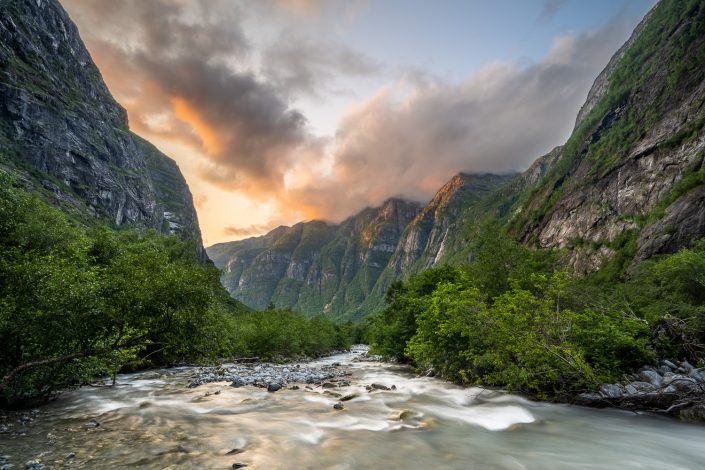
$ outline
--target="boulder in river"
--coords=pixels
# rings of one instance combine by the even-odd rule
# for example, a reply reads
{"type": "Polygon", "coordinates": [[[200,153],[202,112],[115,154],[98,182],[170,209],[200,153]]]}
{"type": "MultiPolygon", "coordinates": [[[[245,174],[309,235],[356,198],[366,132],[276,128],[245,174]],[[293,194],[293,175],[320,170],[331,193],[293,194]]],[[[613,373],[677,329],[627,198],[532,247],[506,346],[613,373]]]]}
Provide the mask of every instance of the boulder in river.
{"type": "Polygon", "coordinates": [[[269,383],[267,386],[268,393],[269,392],[275,392],[281,389],[282,388],[281,384],[277,383],[269,383]]]}
{"type": "Polygon", "coordinates": [[[382,384],[372,383],[374,384],[369,385],[369,390],[383,390],[387,391],[391,389],[390,388],[382,384]]]}
{"type": "Polygon", "coordinates": [[[342,410],[344,409],[344,405],[341,403],[337,403],[333,405],[333,408],[337,410],[342,410]]]}
{"type": "Polygon", "coordinates": [[[232,387],[238,388],[246,385],[244,381],[240,378],[237,377],[233,379],[231,384],[229,385],[232,387]]]}

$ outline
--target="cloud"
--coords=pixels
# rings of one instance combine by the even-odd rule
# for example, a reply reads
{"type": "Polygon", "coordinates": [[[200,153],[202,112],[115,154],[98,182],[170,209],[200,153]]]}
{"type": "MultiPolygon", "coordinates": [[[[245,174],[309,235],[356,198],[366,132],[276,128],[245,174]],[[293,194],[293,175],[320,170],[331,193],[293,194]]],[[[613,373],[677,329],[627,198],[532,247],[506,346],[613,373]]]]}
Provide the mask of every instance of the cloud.
{"type": "Polygon", "coordinates": [[[628,34],[630,26],[617,20],[597,31],[576,36],[556,38],[552,48],[540,62],[524,67],[512,62],[498,62],[487,65],[462,81],[454,83],[430,76],[417,74],[381,90],[378,94],[349,112],[339,126],[333,144],[329,176],[288,191],[310,213],[320,213],[337,219],[367,205],[375,205],[392,196],[401,196],[418,200],[427,200],[450,177],[460,171],[506,173],[525,169],[536,158],[566,140],[573,126],[576,114],[595,77],[628,34]]]}
{"type": "MultiPolygon", "coordinates": [[[[128,110],[132,128],[140,134],[183,143],[196,151],[198,178],[218,187],[276,207],[275,222],[320,218],[337,221],[369,205],[377,205],[393,195],[425,201],[451,176],[461,171],[505,173],[525,169],[536,157],[565,141],[592,81],[631,30],[628,23],[617,20],[594,32],[557,38],[543,59],[530,65],[499,61],[487,65],[460,81],[448,81],[423,72],[407,74],[348,111],[333,136],[313,136],[303,114],[290,106],[290,95],[330,92],[337,73],[362,76],[377,72],[381,65],[340,43],[314,41],[298,35],[284,36],[259,51],[240,28],[242,13],[237,4],[228,0],[171,1],[167,0],[64,0],[71,14],[81,23],[92,27],[80,30],[114,94],[128,110]],[[264,65],[258,68],[253,56],[261,51],[264,65]]],[[[262,224],[221,228],[233,238],[262,232],[262,224]]],[[[547,2],[553,11],[560,7],[559,2],[547,2]]]]}
{"type": "Polygon", "coordinates": [[[222,231],[224,235],[236,238],[238,239],[260,234],[267,231],[269,227],[262,225],[253,224],[245,227],[241,227],[229,226],[225,227],[222,231]]]}
{"type": "Polygon", "coordinates": [[[290,108],[286,99],[270,84],[257,77],[253,71],[238,67],[250,53],[249,44],[238,24],[240,13],[235,3],[224,1],[175,2],[166,0],[90,0],[69,0],[70,9],[92,25],[86,39],[112,90],[129,110],[132,128],[138,132],[181,141],[197,149],[208,158],[202,165],[202,176],[217,185],[248,190],[280,189],[294,148],[307,143],[306,119],[302,114],[290,108]],[[115,29],[115,25],[127,25],[128,32],[115,29]]]}
{"type": "Polygon", "coordinates": [[[560,9],[564,7],[568,0],[544,0],[543,2],[541,11],[539,15],[539,20],[545,23],[549,22],[553,19],[560,9]]]}
{"type": "Polygon", "coordinates": [[[337,92],[329,84],[334,83],[337,77],[341,75],[348,77],[362,77],[379,73],[382,68],[380,64],[372,59],[342,44],[328,40],[318,41],[302,36],[298,36],[289,31],[282,34],[263,54],[263,74],[281,90],[288,93],[301,94],[301,93],[320,98],[323,93],[333,93],[337,92]]]}

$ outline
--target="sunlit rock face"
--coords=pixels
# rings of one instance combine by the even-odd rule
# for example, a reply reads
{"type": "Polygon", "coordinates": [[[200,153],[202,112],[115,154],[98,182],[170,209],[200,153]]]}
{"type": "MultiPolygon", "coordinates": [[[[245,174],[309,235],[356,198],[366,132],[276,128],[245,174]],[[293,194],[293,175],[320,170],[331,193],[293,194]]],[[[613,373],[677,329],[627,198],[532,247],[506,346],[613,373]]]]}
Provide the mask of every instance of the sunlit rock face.
{"type": "Polygon", "coordinates": [[[129,131],[126,112],[112,97],[70,18],[56,0],[1,0],[0,5],[0,142],[1,165],[19,173],[22,180],[49,200],[79,217],[103,217],[115,225],[129,224],[175,234],[194,242],[201,257],[205,259],[198,223],[190,192],[177,165],[148,142],[129,131]]]}
{"type": "Polygon", "coordinates": [[[319,221],[302,222],[291,227],[279,227],[266,235],[240,241],[218,244],[208,248],[209,255],[223,271],[223,283],[234,297],[255,308],[265,308],[270,302],[279,307],[291,307],[305,312],[324,313],[341,318],[354,318],[364,300],[368,297],[396,249],[403,231],[421,208],[418,203],[391,198],[380,207],[366,209],[337,225],[319,221]]]}

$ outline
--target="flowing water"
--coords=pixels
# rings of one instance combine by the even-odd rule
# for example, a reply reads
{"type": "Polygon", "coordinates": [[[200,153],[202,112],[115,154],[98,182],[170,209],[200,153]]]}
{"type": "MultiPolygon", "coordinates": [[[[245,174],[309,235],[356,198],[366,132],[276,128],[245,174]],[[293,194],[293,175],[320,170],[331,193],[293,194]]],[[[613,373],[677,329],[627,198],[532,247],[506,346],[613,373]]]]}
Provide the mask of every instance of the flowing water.
{"type": "Polygon", "coordinates": [[[705,469],[705,426],[684,424],[668,418],[611,410],[601,410],[532,402],[516,396],[485,391],[480,388],[460,388],[433,378],[416,378],[409,370],[390,364],[371,362],[352,362],[355,352],[315,361],[321,364],[340,362],[351,371],[350,385],[334,392],[359,395],[346,403],[343,411],[332,408],[338,400],[319,387],[272,392],[250,386],[232,389],[227,383],[212,383],[191,389],[185,387],[194,371],[191,367],[122,375],[116,387],[87,387],[63,394],[59,400],[43,408],[31,424],[12,426],[26,435],[0,434],[0,454],[8,454],[16,469],[24,468],[25,461],[36,458],[48,468],[84,468],[93,469],[146,468],[229,469],[236,463],[247,464],[249,469],[588,469],[705,469]],[[364,386],[373,383],[396,386],[396,390],[368,392],[364,386]],[[75,452],[75,458],[66,459],[68,452],[75,452]]]}

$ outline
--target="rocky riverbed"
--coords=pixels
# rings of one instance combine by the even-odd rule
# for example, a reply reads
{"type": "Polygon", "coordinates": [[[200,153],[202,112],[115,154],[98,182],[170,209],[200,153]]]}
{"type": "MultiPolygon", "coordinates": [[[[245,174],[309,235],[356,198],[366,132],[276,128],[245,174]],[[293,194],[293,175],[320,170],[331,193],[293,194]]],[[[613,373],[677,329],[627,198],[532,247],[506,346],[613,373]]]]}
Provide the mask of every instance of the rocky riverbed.
{"type": "Polygon", "coordinates": [[[218,382],[229,382],[231,387],[241,387],[250,385],[265,388],[271,391],[276,391],[291,384],[306,384],[317,385],[329,380],[335,380],[350,374],[346,369],[340,367],[340,363],[333,363],[329,365],[312,365],[303,361],[302,363],[279,364],[264,363],[236,364],[225,364],[219,367],[201,368],[196,370],[188,385],[191,389],[207,383],[218,382]]]}
{"type": "MultiPolygon", "coordinates": [[[[0,468],[16,470],[158,468],[260,469],[311,468],[350,470],[372,468],[515,469],[676,468],[683,469],[700,468],[705,440],[705,428],[650,414],[536,402],[518,396],[476,387],[459,387],[432,377],[418,377],[409,368],[373,360],[359,350],[335,356],[290,364],[234,363],[215,368],[180,367],[120,375],[116,386],[87,387],[63,393],[58,400],[37,410],[4,415],[0,432],[0,468]],[[282,388],[269,391],[275,383],[282,388]]],[[[671,374],[689,376],[678,370],[679,362],[671,374]]]]}
{"type": "Polygon", "coordinates": [[[646,366],[636,373],[627,377],[623,383],[601,385],[599,391],[579,394],[575,399],[575,403],[583,405],[599,407],[612,406],[632,410],[648,411],[671,414],[687,421],[705,421],[705,368],[696,368],[687,361],[677,361],[663,360],[658,367],[646,366]]]}

